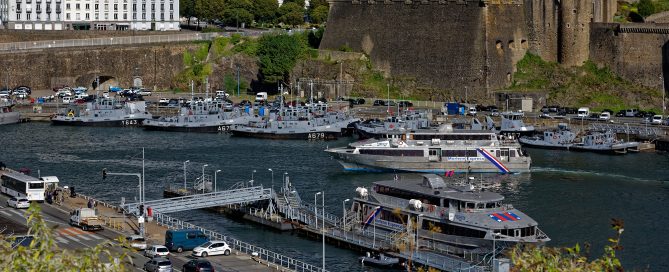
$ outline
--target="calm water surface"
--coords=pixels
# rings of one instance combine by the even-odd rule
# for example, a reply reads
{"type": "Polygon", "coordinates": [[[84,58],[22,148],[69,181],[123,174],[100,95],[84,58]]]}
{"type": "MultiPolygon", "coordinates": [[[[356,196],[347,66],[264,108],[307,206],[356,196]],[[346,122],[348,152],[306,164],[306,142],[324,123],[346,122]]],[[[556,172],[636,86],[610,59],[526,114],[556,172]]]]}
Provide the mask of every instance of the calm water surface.
{"type": "MultiPolygon", "coordinates": [[[[146,199],[161,198],[164,184],[174,182],[183,182],[183,162],[189,159],[188,170],[189,181],[202,173],[202,165],[209,164],[205,171],[211,175],[215,169],[223,170],[218,175],[218,188],[226,188],[237,182],[249,180],[254,169],[256,182],[270,186],[272,178],[268,168],[273,169],[275,185],[279,185],[285,171],[304,199],[309,202],[315,192],[325,190],[327,210],[335,214],[342,214],[342,200],[353,197],[357,186],[369,186],[376,180],[392,178],[392,174],[347,173],[322,150],[330,146],[345,145],[349,139],[332,142],[276,141],[236,138],[225,135],[148,132],[138,129],[63,127],[54,127],[44,123],[0,126],[0,160],[12,168],[28,167],[35,172],[39,168],[43,175],[58,175],[63,185],[76,186],[78,191],[117,204],[123,196],[131,200],[137,193],[137,180],[130,177],[112,177],[102,181],[100,172],[103,167],[114,172],[141,172],[141,147],[146,149],[146,199]]],[[[592,244],[591,256],[600,256],[607,238],[613,234],[609,225],[611,217],[625,220],[622,259],[626,268],[647,269],[653,271],[669,271],[668,247],[669,243],[669,217],[666,212],[669,201],[669,155],[650,153],[615,156],[529,149],[533,162],[532,173],[507,177],[501,190],[507,201],[535,219],[552,239],[550,246],[565,246],[586,242],[592,244]]],[[[174,214],[179,218],[213,229],[308,262],[316,265],[320,264],[321,254],[320,242],[307,240],[287,232],[282,233],[244,222],[235,221],[206,211],[192,211],[174,214]]],[[[358,253],[326,245],[326,266],[333,271],[364,271],[357,261],[358,253]]]]}

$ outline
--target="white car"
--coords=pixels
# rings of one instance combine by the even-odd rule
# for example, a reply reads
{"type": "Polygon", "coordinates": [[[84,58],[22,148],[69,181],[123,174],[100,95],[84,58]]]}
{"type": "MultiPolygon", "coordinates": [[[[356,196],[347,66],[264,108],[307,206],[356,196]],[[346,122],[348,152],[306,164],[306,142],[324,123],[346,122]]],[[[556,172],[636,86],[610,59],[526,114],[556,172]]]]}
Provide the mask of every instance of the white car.
{"type": "Polygon", "coordinates": [[[150,90],[144,89],[140,89],[138,93],[139,95],[146,96],[151,96],[152,92],[150,90]]]}
{"type": "Polygon", "coordinates": [[[160,245],[153,245],[145,250],[144,255],[144,256],[152,258],[153,257],[165,257],[169,255],[169,251],[167,247],[160,245]]]}
{"type": "Polygon", "coordinates": [[[70,90],[62,89],[60,90],[56,93],[56,96],[61,97],[72,96],[72,92],[70,90]]]}
{"type": "Polygon", "coordinates": [[[610,120],[611,116],[609,112],[602,112],[599,117],[599,120],[603,121],[607,121],[610,120]]]}
{"type": "Polygon", "coordinates": [[[652,118],[652,124],[657,125],[661,125],[663,122],[663,116],[661,115],[654,115],[652,118]]]}
{"type": "Polygon", "coordinates": [[[14,92],[14,94],[17,99],[24,99],[28,97],[28,93],[24,91],[18,91],[14,92]]]}
{"type": "Polygon", "coordinates": [[[228,255],[231,253],[231,249],[227,243],[223,241],[209,241],[204,244],[194,248],[192,252],[192,256],[197,256],[206,257],[210,255],[228,255]]]}
{"type": "Polygon", "coordinates": [[[139,235],[132,235],[127,237],[126,236],[126,240],[129,244],[131,248],[139,250],[144,250],[148,247],[147,246],[145,238],[139,235]]]}
{"type": "Polygon", "coordinates": [[[13,197],[7,200],[7,206],[12,207],[19,209],[24,208],[29,208],[30,204],[30,202],[25,198],[21,198],[13,197]]]}
{"type": "Polygon", "coordinates": [[[62,102],[68,104],[74,102],[74,98],[70,96],[65,96],[63,97],[62,98],[62,102]]]}

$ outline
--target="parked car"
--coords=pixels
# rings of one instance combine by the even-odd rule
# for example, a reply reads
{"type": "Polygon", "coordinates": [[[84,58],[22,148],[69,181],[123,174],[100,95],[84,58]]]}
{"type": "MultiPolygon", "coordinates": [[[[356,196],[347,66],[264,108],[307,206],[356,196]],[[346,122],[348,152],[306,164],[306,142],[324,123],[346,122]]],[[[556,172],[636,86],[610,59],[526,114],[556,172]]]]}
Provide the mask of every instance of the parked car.
{"type": "Polygon", "coordinates": [[[652,118],[652,124],[657,125],[661,125],[663,122],[663,116],[661,115],[654,115],[652,118]]]}
{"type": "Polygon", "coordinates": [[[62,97],[62,102],[68,104],[74,102],[74,101],[73,97],[69,96],[66,96],[62,97]]]}
{"type": "Polygon", "coordinates": [[[213,267],[209,261],[204,259],[195,259],[190,261],[183,265],[182,270],[182,272],[214,272],[214,268],[213,267]]]}
{"type": "Polygon", "coordinates": [[[541,108],[540,111],[542,113],[549,113],[550,111],[548,107],[546,106],[545,106],[541,108]]]}
{"type": "Polygon", "coordinates": [[[0,91],[3,92],[7,92],[8,94],[12,94],[13,90],[11,88],[7,87],[2,87],[1,89],[0,87],[0,91]]]}
{"type": "Polygon", "coordinates": [[[7,206],[12,207],[19,209],[24,208],[28,208],[30,205],[30,203],[26,198],[20,197],[21,198],[13,197],[7,200],[7,206]]]}
{"type": "Polygon", "coordinates": [[[138,94],[144,96],[151,96],[152,94],[152,92],[150,90],[142,88],[142,89],[139,90],[138,94]]]}
{"type": "Polygon", "coordinates": [[[15,88],[14,91],[24,91],[30,95],[32,92],[31,88],[27,86],[19,86],[15,88]]]}
{"type": "Polygon", "coordinates": [[[145,256],[150,257],[154,257],[159,256],[164,257],[169,255],[169,249],[166,247],[162,245],[153,245],[145,250],[144,255],[145,256]]]}
{"type": "Polygon", "coordinates": [[[549,108],[549,112],[558,112],[559,106],[556,106],[555,105],[547,107],[549,108]]]}
{"type": "Polygon", "coordinates": [[[578,109],[578,117],[585,118],[589,116],[590,115],[590,111],[588,107],[582,107],[578,109]]]}
{"type": "Polygon", "coordinates": [[[160,98],[158,104],[161,106],[167,106],[169,104],[170,100],[171,99],[165,98],[160,98]]]}
{"type": "Polygon", "coordinates": [[[72,96],[72,92],[70,90],[66,89],[62,89],[57,91],[56,96],[61,97],[72,96]]]}
{"type": "Polygon", "coordinates": [[[385,106],[386,104],[384,100],[375,100],[373,104],[373,106],[385,106]]]}
{"type": "Polygon", "coordinates": [[[500,114],[498,110],[498,109],[495,108],[495,109],[490,110],[490,115],[493,116],[499,116],[500,114]]]}
{"type": "Polygon", "coordinates": [[[144,250],[148,247],[147,246],[145,238],[139,235],[131,235],[127,237],[126,238],[127,243],[128,241],[130,247],[134,249],[140,250],[144,250]]]}
{"type": "Polygon", "coordinates": [[[172,270],[172,264],[170,260],[163,257],[155,257],[150,260],[144,264],[144,271],[159,272],[171,272],[172,270]]]}
{"type": "Polygon", "coordinates": [[[577,114],[577,108],[571,107],[565,107],[565,110],[567,114],[577,114]]]}
{"type": "Polygon", "coordinates": [[[209,241],[209,239],[204,233],[199,230],[195,229],[181,229],[179,230],[167,230],[165,236],[165,246],[171,251],[183,252],[185,250],[191,250],[198,246],[203,244],[209,241]]]}
{"type": "Polygon", "coordinates": [[[210,255],[228,255],[231,253],[231,249],[227,243],[223,241],[219,241],[215,240],[216,241],[210,241],[206,243],[194,248],[192,254],[193,256],[197,256],[206,257],[210,255]]]}
{"type": "Polygon", "coordinates": [[[474,107],[469,107],[469,109],[467,113],[467,115],[476,116],[477,112],[477,109],[474,107]]]}
{"type": "Polygon", "coordinates": [[[652,123],[652,118],[650,117],[640,117],[642,118],[641,123],[645,124],[649,124],[652,123]]]}
{"type": "Polygon", "coordinates": [[[10,95],[9,91],[5,90],[1,90],[0,93],[0,98],[8,98],[10,95]]]}
{"type": "Polygon", "coordinates": [[[409,101],[400,101],[396,104],[400,107],[413,107],[413,103],[409,101]]]}
{"type": "Polygon", "coordinates": [[[603,121],[607,121],[610,120],[611,116],[611,113],[607,111],[605,111],[601,113],[599,117],[599,120],[603,121]]]}
{"type": "Polygon", "coordinates": [[[619,111],[614,115],[617,117],[624,117],[626,116],[626,112],[625,110],[621,110],[619,111]]]}
{"type": "Polygon", "coordinates": [[[636,115],[640,112],[639,111],[638,109],[628,109],[626,110],[625,111],[625,116],[628,117],[641,117],[636,115]]]}
{"type": "MultiPolygon", "coordinates": [[[[634,115],[632,116],[635,117],[643,117],[647,114],[646,113],[645,111],[636,111],[634,115]]],[[[629,112],[628,110],[627,115],[629,112]]],[[[628,114],[627,116],[629,116],[628,114]]]]}
{"type": "Polygon", "coordinates": [[[642,116],[644,117],[648,117],[652,118],[656,115],[658,115],[653,111],[648,111],[642,116]]]}
{"type": "Polygon", "coordinates": [[[86,93],[87,92],[87,88],[85,87],[83,87],[79,86],[81,87],[76,87],[71,90],[76,94],[86,93]]]}
{"type": "Polygon", "coordinates": [[[17,99],[24,99],[28,98],[29,94],[26,92],[22,90],[18,90],[20,91],[14,91],[14,94],[17,99]]]}

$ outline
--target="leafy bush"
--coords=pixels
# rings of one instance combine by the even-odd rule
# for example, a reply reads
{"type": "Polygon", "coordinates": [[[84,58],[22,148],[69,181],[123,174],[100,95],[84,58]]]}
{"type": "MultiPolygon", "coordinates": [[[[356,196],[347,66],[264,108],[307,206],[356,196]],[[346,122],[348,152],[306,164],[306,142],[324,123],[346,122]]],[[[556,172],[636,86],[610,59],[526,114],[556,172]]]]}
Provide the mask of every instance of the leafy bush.
{"type": "Polygon", "coordinates": [[[258,47],[257,52],[260,62],[260,69],[264,77],[264,81],[267,83],[273,83],[283,79],[288,76],[288,73],[292,70],[298,59],[305,55],[305,46],[301,39],[296,34],[296,36],[282,34],[280,35],[263,35],[258,41],[258,47]]]}
{"type": "Polygon", "coordinates": [[[351,52],[353,51],[351,47],[345,44],[345,45],[340,46],[339,51],[346,52],[351,52]]]}

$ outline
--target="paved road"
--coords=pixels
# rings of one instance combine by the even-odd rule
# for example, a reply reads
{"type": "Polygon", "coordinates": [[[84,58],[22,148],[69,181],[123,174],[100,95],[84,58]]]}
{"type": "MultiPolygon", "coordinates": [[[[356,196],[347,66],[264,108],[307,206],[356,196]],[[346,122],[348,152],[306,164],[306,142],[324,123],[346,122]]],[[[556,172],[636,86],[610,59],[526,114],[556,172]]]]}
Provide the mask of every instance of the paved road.
{"type": "MultiPolygon", "coordinates": [[[[91,248],[107,240],[116,240],[127,235],[112,229],[106,229],[95,232],[85,232],[68,224],[68,212],[57,206],[44,203],[41,204],[43,217],[49,226],[55,227],[55,237],[56,243],[59,247],[72,250],[86,248],[91,248]]],[[[214,266],[216,271],[258,271],[258,268],[248,261],[248,257],[231,255],[229,256],[211,256],[208,258],[214,266]]],[[[22,225],[26,225],[26,210],[20,210],[9,207],[6,204],[8,197],[4,195],[0,195],[0,218],[12,221],[22,225]]],[[[170,259],[176,271],[180,271],[179,269],[187,262],[192,259],[189,252],[171,253],[170,259]]],[[[141,271],[144,263],[150,259],[143,256],[141,251],[131,253],[136,272],[141,271]]],[[[275,271],[268,268],[267,271],[275,271]]],[[[114,251],[120,252],[119,248],[114,251]]]]}

